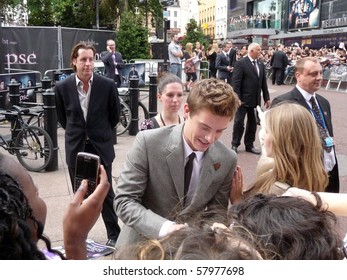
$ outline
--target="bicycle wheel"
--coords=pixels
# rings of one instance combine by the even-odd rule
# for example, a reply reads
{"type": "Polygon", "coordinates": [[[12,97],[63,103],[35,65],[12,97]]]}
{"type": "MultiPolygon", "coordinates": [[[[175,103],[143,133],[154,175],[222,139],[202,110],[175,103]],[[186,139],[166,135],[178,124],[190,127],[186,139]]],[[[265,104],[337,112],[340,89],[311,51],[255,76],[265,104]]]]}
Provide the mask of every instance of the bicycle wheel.
{"type": "Polygon", "coordinates": [[[124,134],[127,131],[130,126],[132,118],[132,115],[130,107],[121,99],[120,100],[120,108],[121,106],[120,115],[120,120],[116,127],[117,131],[117,136],[124,134]]]}
{"type": "Polygon", "coordinates": [[[16,155],[18,160],[27,170],[37,172],[41,171],[46,168],[51,161],[53,157],[53,143],[48,133],[43,129],[39,127],[35,126],[29,126],[22,129],[18,134],[15,141],[15,145],[16,155]]]}

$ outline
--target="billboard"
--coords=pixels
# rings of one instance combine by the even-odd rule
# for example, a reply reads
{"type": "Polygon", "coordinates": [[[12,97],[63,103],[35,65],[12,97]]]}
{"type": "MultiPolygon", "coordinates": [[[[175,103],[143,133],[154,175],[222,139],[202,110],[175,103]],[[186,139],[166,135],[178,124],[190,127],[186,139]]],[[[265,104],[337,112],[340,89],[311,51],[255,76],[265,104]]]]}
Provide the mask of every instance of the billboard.
{"type": "MultiPolygon", "coordinates": [[[[3,68],[14,69],[18,69],[38,71],[43,75],[48,70],[53,69],[70,68],[70,55],[72,47],[76,44],[82,42],[91,44],[95,47],[97,52],[95,59],[99,59],[99,53],[106,49],[106,43],[107,39],[115,39],[115,32],[111,31],[82,29],[58,27],[2,27],[0,46],[1,52],[0,62],[3,68]]],[[[7,71],[2,71],[2,73],[7,71]]]]}
{"type": "Polygon", "coordinates": [[[290,0],[288,9],[289,9],[288,13],[289,17],[288,22],[288,31],[294,31],[307,29],[320,28],[320,12],[321,14],[320,8],[321,0],[290,0]]]}

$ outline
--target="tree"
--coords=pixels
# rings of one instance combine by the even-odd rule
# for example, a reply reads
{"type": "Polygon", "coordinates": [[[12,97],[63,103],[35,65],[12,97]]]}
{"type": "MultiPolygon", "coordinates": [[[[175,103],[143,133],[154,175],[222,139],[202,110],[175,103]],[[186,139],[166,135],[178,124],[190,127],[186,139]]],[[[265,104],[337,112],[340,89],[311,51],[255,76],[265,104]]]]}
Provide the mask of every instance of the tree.
{"type": "Polygon", "coordinates": [[[51,0],[30,0],[27,5],[28,9],[28,25],[41,26],[52,26],[55,24],[54,17],[54,13],[53,4],[51,0]]]}
{"type": "Polygon", "coordinates": [[[11,23],[16,19],[20,19],[23,14],[25,7],[22,0],[1,0],[0,5],[0,21],[3,21],[7,23],[11,23]]]}
{"type": "Polygon", "coordinates": [[[128,60],[133,59],[145,59],[150,58],[150,46],[148,42],[148,29],[143,26],[143,17],[135,15],[133,12],[124,12],[121,17],[119,30],[118,30],[116,39],[117,43],[117,50],[121,52],[124,59],[128,60]]]}
{"type": "Polygon", "coordinates": [[[182,43],[184,45],[189,42],[194,44],[194,43],[198,41],[203,45],[206,47],[207,47],[210,42],[209,41],[206,37],[201,27],[197,24],[196,20],[192,18],[187,24],[186,29],[186,35],[182,43]]]}

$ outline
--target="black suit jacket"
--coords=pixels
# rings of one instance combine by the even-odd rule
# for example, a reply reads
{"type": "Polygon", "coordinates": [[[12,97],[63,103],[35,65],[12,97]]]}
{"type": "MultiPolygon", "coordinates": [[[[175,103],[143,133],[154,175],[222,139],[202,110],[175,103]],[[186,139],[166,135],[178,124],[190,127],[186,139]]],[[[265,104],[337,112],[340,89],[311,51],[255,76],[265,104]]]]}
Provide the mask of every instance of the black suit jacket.
{"type": "Polygon", "coordinates": [[[114,62],[112,57],[112,53],[108,51],[105,51],[100,54],[100,57],[104,64],[105,68],[105,72],[104,74],[105,76],[114,80],[115,72],[115,68],[117,68],[119,76],[120,76],[121,80],[122,81],[123,81],[122,76],[122,69],[124,65],[124,62],[123,62],[121,53],[116,51],[115,54],[115,59],[117,63],[116,67],[114,64],[114,62]]]}
{"type": "Polygon", "coordinates": [[[85,140],[88,138],[103,162],[106,166],[111,164],[115,156],[113,144],[113,129],[119,121],[120,105],[117,88],[114,82],[107,78],[94,73],[91,89],[87,120],[84,120],[83,113],[80,103],[77,88],[75,75],[72,75],[66,79],[55,84],[55,95],[58,121],[65,130],[65,138],[66,162],[69,167],[74,167],[77,153],[84,150],[85,140]]]}
{"type": "MultiPolygon", "coordinates": [[[[279,103],[288,101],[297,103],[304,107],[310,111],[310,108],[305,99],[296,86],[292,91],[281,95],[275,98],[271,103],[271,107],[272,107],[279,103]]],[[[333,130],[332,119],[330,104],[328,100],[322,96],[316,93],[316,99],[323,113],[324,120],[330,135],[330,136],[334,136],[333,130]]],[[[339,178],[338,165],[336,156],[335,155],[336,164],[332,171],[329,174],[329,184],[326,190],[332,192],[339,192],[339,178]]]]}
{"type": "Polygon", "coordinates": [[[265,73],[265,67],[263,63],[258,62],[259,76],[256,70],[248,56],[245,56],[236,62],[235,65],[232,77],[232,85],[234,90],[237,94],[245,107],[251,107],[255,108],[257,105],[261,106],[261,93],[262,91],[264,103],[265,102],[271,99],[270,98],[265,73]]]}
{"type": "Polygon", "coordinates": [[[231,67],[235,67],[234,66],[237,60],[236,57],[236,50],[234,49],[230,49],[229,54],[229,64],[231,67]]]}
{"type": "Polygon", "coordinates": [[[286,54],[282,51],[276,51],[272,56],[270,62],[271,67],[274,68],[278,68],[283,69],[287,67],[288,63],[288,58],[286,54]]]}

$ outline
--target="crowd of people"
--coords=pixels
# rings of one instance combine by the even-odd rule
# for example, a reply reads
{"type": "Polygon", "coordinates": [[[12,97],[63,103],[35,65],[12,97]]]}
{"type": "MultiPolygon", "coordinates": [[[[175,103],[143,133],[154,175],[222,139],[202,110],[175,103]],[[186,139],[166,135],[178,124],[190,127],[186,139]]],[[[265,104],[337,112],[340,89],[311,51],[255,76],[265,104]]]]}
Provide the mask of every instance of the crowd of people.
{"type": "MultiPolygon", "coordinates": [[[[196,80],[190,87],[187,101],[183,103],[184,82],[180,79],[181,60],[185,55],[174,35],[171,47],[170,73],[163,74],[158,81],[158,98],[162,103],[162,109],[158,115],[143,121],[123,164],[114,193],[112,185],[112,163],[115,157],[112,141],[112,129],[119,119],[119,104],[115,73],[120,73],[113,68],[112,78],[101,77],[93,72],[94,48],[87,44],[78,44],[72,49],[71,61],[75,74],[55,86],[58,119],[65,132],[66,158],[72,185],[74,181],[75,157],[80,150],[101,156],[100,181],[94,193],[84,200],[88,182],[83,181],[67,207],[63,223],[64,243],[66,254],[62,259],[85,259],[88,234],[101,213],[105,224],[109,246],[117,248],[113,259],[151,260],[227,259],[340,260],[347,256],[342,237],[336,229],[337,215],[347,216],[347,194],[339,194],[339,178],[330,106],[329,101],[317,93],[322,82],[323,70],[321,59],[309,56],[296,60],[294,72],[298,82],[292,90],[271,100],[267,85],[265,65],[262,60],[263,51],[258,43],[251,43],[242,57],[229,41],[222,44],[222,50],[216,54],[216,77],[196,80]],[[245,151],[260,156],[255,182],[245,182],[242,170],[248,166],[238,166],[237,156],[244,131],[245,151]],[[233,134],[229,148],[218,139],[234,120],[233,134]],[[257,115],[262,129],[260,133],[261,151],[254,146],[257,128],[257,115]],[[264,113],[259,107],[263,105],[268,110],[264,113]],[[122,228],[118,224],[118,217],[123,223],[122,228]],[[183,104],[183,116],[179,113],[183,104]],[[244,123],[247,114],[246,130],[244,123]]],[[[45,259],[37,244],[38,239],[44,240],[48,250],[52,251],[49,239],[43,235],[47,209],[28,173],[16,162],[0,153],[0,253],[2,259],[45,259]]],[[[200,44],[195,44],[195,50],[187,51],[190,57],[201,59],[211,56],[216,47],[212,45],[205,53],[200,44]]],[[[108,40],[108,56],[113,57],[115,42],[108,40]]],[[[119,63],[112,59],[113,66],[119,63]]]]}

